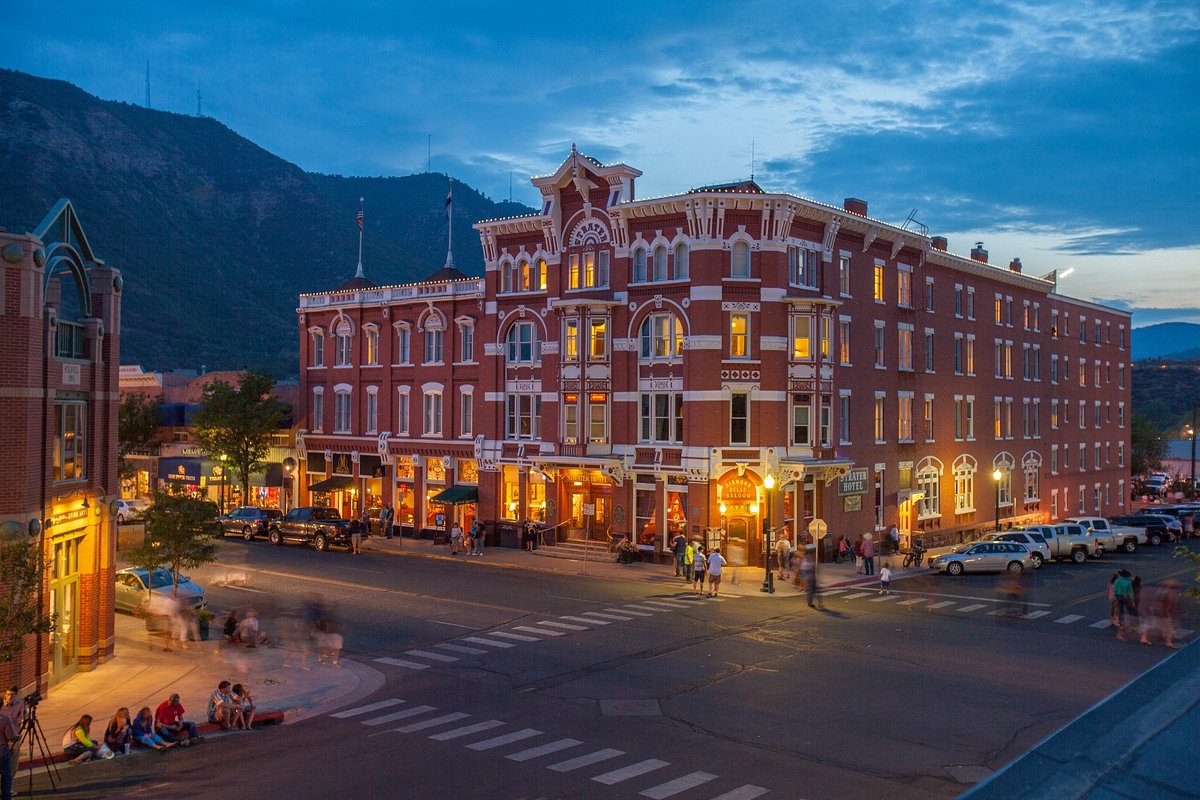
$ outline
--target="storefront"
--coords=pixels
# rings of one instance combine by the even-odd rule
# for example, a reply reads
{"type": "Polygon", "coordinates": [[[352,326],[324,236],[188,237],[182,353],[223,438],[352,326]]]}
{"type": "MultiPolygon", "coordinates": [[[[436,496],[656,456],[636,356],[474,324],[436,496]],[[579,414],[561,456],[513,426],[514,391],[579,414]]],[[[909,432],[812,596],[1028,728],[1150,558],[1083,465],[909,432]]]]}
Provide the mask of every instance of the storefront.
{"type": "Polygon", "coordinates": [[[759,562],[761,558],[761,532],[758,477],[749,471],[740,475],[734,471],[725,475],[717,484],[718,498],[722,519],[722,526],[725,530],[724,543],[724,555],[730,565],[741,566],[759,562]]]}
{"type": "Polygon", "coordinates": [[[395,493],[393,505],[395,512],[395,524],[408,529],[407,533],[413,533],[415,514],[414,473],[413,458],[406,456],[397,456],[394,461],[395,479],[395,493]]]}

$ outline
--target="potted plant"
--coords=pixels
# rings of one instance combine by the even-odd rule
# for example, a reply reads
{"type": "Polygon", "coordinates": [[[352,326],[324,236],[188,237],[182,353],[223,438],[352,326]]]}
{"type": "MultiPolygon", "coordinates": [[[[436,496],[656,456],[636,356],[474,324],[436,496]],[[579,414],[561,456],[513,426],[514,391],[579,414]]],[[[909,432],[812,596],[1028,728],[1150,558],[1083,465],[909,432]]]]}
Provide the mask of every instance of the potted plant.
{"type": "Polygon", "coordinates": [[[196,616],[199,640],[202,641],[207,641],[209,637],[210,627],[210,623],[214,616],[213,613],[205,609],[200,609],[196,611],[196,616]]]}
{"type": "Polygon", "coordinates": [[[629,538],[625,538],[618,544],[618,563],[625,564],[633,563],[636,559],[638,554],[638,548],[629,538]]]}

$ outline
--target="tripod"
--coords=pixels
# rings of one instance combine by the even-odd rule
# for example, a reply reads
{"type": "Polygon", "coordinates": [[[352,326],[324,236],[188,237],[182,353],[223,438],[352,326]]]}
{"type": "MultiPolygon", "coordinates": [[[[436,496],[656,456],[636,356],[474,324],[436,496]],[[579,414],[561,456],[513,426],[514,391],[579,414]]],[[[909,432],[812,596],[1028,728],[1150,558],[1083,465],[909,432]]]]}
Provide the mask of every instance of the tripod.
{"type": "Polygon", "coordinates": [[[21,728],[21,738],[16,746],[18,754],[27,744],[28,750],[28,792],[31,796],[33,792],[33,778],[35,757],[34,752],[36,746],[42,765],[45,769],[51,785],[52,791],[57,792],[56,776],[61,782],[61,776],[50,754],[50,748],[38,719],[36,706],[29,706],[29,713],[21,728]]]}

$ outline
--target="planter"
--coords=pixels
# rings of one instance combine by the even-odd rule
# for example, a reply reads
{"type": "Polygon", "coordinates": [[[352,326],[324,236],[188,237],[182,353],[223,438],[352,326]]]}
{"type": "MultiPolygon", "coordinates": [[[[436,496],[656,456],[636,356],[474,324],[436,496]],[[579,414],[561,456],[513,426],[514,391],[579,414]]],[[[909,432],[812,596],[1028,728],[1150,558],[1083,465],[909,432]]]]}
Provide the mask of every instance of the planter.
{"type": "Polygon", "coordinates": [[[636,559],[637,553],[622,551],[618,553],[618,563],[623,564],[633,564],[636,559]]]}
{"type": "Polygon", "coordinates": [[[200,641],[207,641],[210,633],[210,621],[206,619],[200,619],[198,622],[198,637],[200,641]]]}

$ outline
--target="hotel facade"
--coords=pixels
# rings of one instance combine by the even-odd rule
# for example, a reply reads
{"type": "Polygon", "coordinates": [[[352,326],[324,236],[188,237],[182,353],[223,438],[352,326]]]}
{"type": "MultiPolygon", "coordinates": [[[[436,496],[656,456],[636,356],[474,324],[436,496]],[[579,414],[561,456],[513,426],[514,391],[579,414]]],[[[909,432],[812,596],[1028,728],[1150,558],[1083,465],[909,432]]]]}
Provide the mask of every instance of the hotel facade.
{"type": "Polygon", "coordinates": [[[676,531],[721,546],[732,564],[760,563],[765,527],[811,543],[825,529],[819,551],[828,559],[836,539],[897,528],[934,546],[958,541],[995,526],[1050,521],[1074,514],[1115,514],[1127,508],[1130,395],[1129,313],[1060,295],[1054,275],[1025,275],[1019,261],[993,266],[980,244],[966,257],[950,253],[945,239],[870,218],[865,201],[850,198],[840,207],[763,190],[751,181],[640,200],[634,190],[641,172],[625,164],[604,165],[573,150],[554,174],[532,179],[543,200],[539,214],[477,222],[485,259],[479,279],[447,267],[417,285],[377,286],[359,277],[332,291],[301,295],[298,312],[301,336],[300,491],[302,501],[334,504],[351,514],[385,502],[398,508],[397,523],[419,533],[478,518],[503,533],[530,519],[566,538],[630,537],[647,552],[662,553],[676,531]]]}

